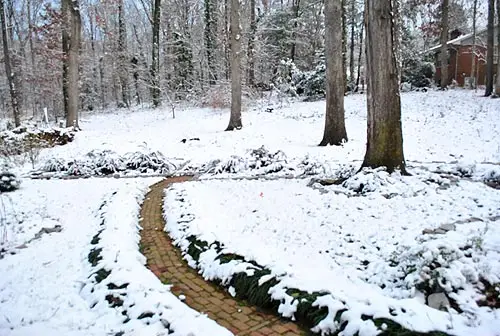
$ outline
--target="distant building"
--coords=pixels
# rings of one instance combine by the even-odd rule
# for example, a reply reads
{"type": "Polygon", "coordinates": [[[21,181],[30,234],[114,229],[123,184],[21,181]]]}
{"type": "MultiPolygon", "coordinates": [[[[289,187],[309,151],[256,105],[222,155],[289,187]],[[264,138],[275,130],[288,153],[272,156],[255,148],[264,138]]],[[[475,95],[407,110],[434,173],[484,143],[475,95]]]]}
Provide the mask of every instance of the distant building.
{"type": "MultiPolygon", "coordinates": [[[[457,81],[458,85],[463,86],[468,84],[471,76],[473,43],[473,34],[462,35],[460,31],[455,30],[450,33],[451,39],[447,42],[448,48],[448,68],[449,84],[453,79],[457,81]]],[[[475,77],[478,85],[484,85],[486,81],[486,66],[487,32],[486,28],[476,32],[476,47],[475,56],[476,62],[475,77]]],[[[441,77],[440,51],[441,45],[437,45],[426,51],[432,53],[434,58],[434,62],[436,69],[435,79],[438,84],[441,77]]],[[[497,36],[499,29],[498,24],[495,28],[494,41],[495,46],[494,51],[494,73],[496,74],[498,61],[497,36]]]]}

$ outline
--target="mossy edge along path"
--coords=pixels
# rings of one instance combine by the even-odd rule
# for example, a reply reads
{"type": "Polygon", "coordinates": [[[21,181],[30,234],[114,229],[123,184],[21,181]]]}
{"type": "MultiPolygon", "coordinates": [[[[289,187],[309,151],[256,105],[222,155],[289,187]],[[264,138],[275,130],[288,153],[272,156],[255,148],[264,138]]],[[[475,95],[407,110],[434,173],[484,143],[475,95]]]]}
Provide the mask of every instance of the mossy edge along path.
{"type": "Polygon", "coordinates": [[[310,334],[292,322],[285,321],[275,316],[261,311],[233,298],[225,291],[219,287],[205,280],[183,260],[181,253],[174,245],[164,230],[165,223],[162,214],[163,190],[171,184],[189,181],[191,177],[171,177],[151,186],[141,208],[141,251],[147,259],[147,266],[163,283],[172,285],[171,290],[176,296],[185,295],[185,304],[198,311],[203,313],[238,336],[279,336],[283,335],[290,336],[310,334]]]}

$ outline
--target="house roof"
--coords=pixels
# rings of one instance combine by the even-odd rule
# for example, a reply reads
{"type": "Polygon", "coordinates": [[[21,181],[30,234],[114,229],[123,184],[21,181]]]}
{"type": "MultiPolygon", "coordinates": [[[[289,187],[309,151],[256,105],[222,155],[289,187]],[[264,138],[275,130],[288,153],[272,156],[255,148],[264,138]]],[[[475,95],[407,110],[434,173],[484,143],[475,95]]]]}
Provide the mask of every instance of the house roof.
{"type": "MultiPolygon", "coordinates": [[[[473,33],[468,33],[470,34],[465,34],[458,37],[454,39],[448,41],[447,44],[452,46],[455,45],[462,45],[462,41],[466,40],[473,36],[473,33]]],[[[430,48],[425,52],[430,52],[438,50],[441,48],[441,44],[440,44],[430,48]]],[[[487,32],[487,28],[485,28],[480,30],[476,31],[476,36],[480,35],[486,32],[487,32]]],[[[497,29],[498,25],[494,27],[497,29]]]]}

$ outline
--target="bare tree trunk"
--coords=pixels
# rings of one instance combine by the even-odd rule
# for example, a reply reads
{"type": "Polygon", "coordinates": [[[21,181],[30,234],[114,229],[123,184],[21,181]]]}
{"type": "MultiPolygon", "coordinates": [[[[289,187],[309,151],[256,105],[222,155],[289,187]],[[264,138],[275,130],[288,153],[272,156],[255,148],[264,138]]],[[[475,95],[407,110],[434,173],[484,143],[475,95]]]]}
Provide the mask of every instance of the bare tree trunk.
{"type": "Polygon", "coordinates": [[[152,54],[151,77],[151,94],[153,102],[153,106],[157,107],[161,105],[161,92],[159,80],[159,46],[160,28],[161,0],[154,0],[153,15],[153,20],[152,31],[153,35],[152,42],[152,54]]]}
{"type": "Polygon", "coordinates": [[[2,38],[3,46],[4,62],[10,94],[11,99],[11,103],[13,111],[14,123],[16,127],[20,126],[20,112],[18,96],[17,91],[15,85],[15,76],[13,70],[12,72],[9,46],[7,32],[7,27],[5,13],[4,0],[0,0],[0,17],[2,28],[2,38]]]}
{"type": "Polygon", "coordinates": [[[290,58],[293,61],[291,62],[295,61],[296,53],[296,31],[298,28],[298,21],[300,5],[300,0],[293,0],[293,18],[294,20],[292,33],[291,38],[292,39],[291,43],[290,58]]]}
{"type": "Polygon", "coordinates": [[[494,24],[495,4],[495,0],[488,0],[488,13],[487,36],[487,44],[486,67],[486,81],[485,96],[490,96],[493,92],[493,71],[494,67],[493,63],[494,59],[494,24]]]}
{"type": "Polygon", "coordinates": [[[128,74],[128,60],[126,48],[126,29],[124,17],[124,5],[123,0],[118,0],[118,26],[119,31],[118,38],[118,46],[119,68],[119,75],[121,87],[122,104],[127,107],[131,106],[130,105],[129,95],[128,74]]]}
{"type": "Polygon", "coordinates": [[[205,32],[204,30],[205,38],[205,43],[207,59],[209,75],[209,84],[214,85],[217,80],[217,70],[215,58],[216,48],[216,39],[217,21],[217,17],[215,12],[217,7],[217,0],[205,0],[205,32]]]}
{"type": "MultiPolygon", "coordinates": [[[[32,5],[31,0],[28,0],[26,4],[27,9],[28,27],[28,37],[30,52],[31,69],[31,73],[34,77],[36,71],[35,68],[35,53],[33,39],[33,22],[31,9],[32,5]]],[[[30,84],[30,91],[33,98],[35,95],[35,85],[32,81],[30,84]]],[[[33,117],[36,113],[37,104],[36,100],[32,100],[33,117]]]]}
{"type": "Polygon", "coordinates": [[[406,174],[405,161],[403,151],[403,141],[401,119],[401,107],[399,89],[400,66],[398,57],[400,44],[398,0],[365,0],[367,44],[366,48],[368,89],[367,100],[368,109],[367,136],[367,147],[362,167],[386,167],[389,172],[399,169],[406,174]]]}
{"type": "MultiPolygon", "coordinates": [[[[497,68],[496,79],[495,92],[495,96],[500,97],[500,28],[497,34],[497,68]]],[[[499,22],[500,24],[500,0],[496,0],[497,16],[497,22],[499,22]]]]}
{"type": "Polygon", "coordinates": [[[348,36],[347,31],[346,8],[346,0],[342,0],[341,3],[342,10],[341,15],[342,28],[341,26],[342,34],[342,44],[341,42],[342,47],[343,77],[343,82],[344,92],[348,91],[347,90],[347,83],[348,85],[347,76],[347,34],[348,36]]]}
{"type": "Polygon", "coordinates": [[[363,39],[365,22],[365,16],[363,12],[363,21],[361,27],[359,39],[359,51],[358,55],[357,72],[356,82],[355,89],[357,93],[359,89],[360,76],[361,74],[361,69],[362,53],[364,45],[363,43],[363,39]]]}
{"type": "MultiPolygon", "coordinates": [[[[354,82],[354,66],[355,34],[356,12],[356,1],[354,0],[350,0],[351,2],[351,26],[350,47],[349,76],[349,82],[351,87],[353,86],[354,82]]],[[[350,88],[353,89],[355,88],[350,88]]]]}
{"type": "Polygon", "coordinates": [[[471,89],[475,89],[477,86],[477,81],[475,67],[476,69],[476,33],[477,11],[477,0],[474,0],[473,7],[473,16],[472,37],[472,62],[470,75],[471,85],[471,89]]]}
{"type": "Polygon", "coordinates": [[[62,47],[63,51],[62,74],[62,89],[63,97],[64,113],[64,117],[67,121],[68,118],[69,105],[69,98],[68,85],[69,81],[68,60],[69,49],[70,39],[70,19],[69,14],[70,0],[61,0],[62,29],[62,47]]]}
{"type": "Polygon", "coordinates": [[[241,111],[241,100],[242,96],[241,85],[241,44],[240,21],[240,0],[231,0],[230,19],[231,57],[231,111],[230,120],[226,130],[227,131],[237,130],[242,128],[241,111]]]}
{"type": "Polygon", "coordinates": [[[345,125],[344,100],[344,88],[337,83],[342,83],[343,79],[342,70],[343,72],[342,51],[342,22],[337,19],[342,13],[342,0],[326,0],[325,5],[325,47],[326,69],[326,107],[325,126],[323,138],[319,145],[321,146],[332,145],[340,145],[348,140],[345,125]]]}
{"type": "Polygon", "coordinates": [[[72,127],[79,128],[78,121],[79,97],[79,58],[81,39],[81,17],[79,7],[77,0],[62,0],[62,6],[64,21],[63,30],[69,30],[70,32],[68,37],[67,44],[63,44],[64,60],[66,64],[67,74],[67,82],[66,86],[67,98],[66,125],[68,127],[72,127]]]}
{"type": "Polygon", "coordinates": [[[255,83],[255,59],[254,50],[255,40],[256,28],[255,5],[255,0],[250,0],[250,32],[248,40],[248,51],[247,49],[248,66],[247,85],[252,87],[255,83]]]}
{"type": "Polygon", "coordinates": [[[440,56],[441,77],[440,82],[441,89],[445,89],[448,84],[448,48],[447,44],[448,40],[448,31],[449,9],[449,0],[442,0],[441,9],[441,34],[440,41],[441,45],[440,56]]]}

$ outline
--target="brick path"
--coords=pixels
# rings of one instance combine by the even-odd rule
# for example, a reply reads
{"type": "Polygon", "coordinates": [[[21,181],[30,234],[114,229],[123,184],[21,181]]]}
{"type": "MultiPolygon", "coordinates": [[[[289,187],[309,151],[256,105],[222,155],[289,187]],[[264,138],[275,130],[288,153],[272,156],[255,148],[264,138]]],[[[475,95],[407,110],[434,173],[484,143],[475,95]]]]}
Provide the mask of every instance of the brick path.
{"type": "Polygon", "coordinates": [[[259,311],[253,307],[246,306],[243,302],[237,301],[226,292],[213,284],[207,282],[183,260],[180,251],[173,246],[168,236],[164,231],[164,223],[162,212],[163,191],[168,185],[190,180],[186,177],[173,177],[151,186],[151,191],[147,194],[141,210],[142,225],[141,238],[142,253],[147,257],[147,266],[163,283],[173,285],[171,289],[172,293],[178,296],[182,294],[186,297],[184,302],[193,309],[204,313],[221,325],[232,331],[236,336],[284,336],[308,335],[293,322],[284,321],[274,316],[259,311]]]}

